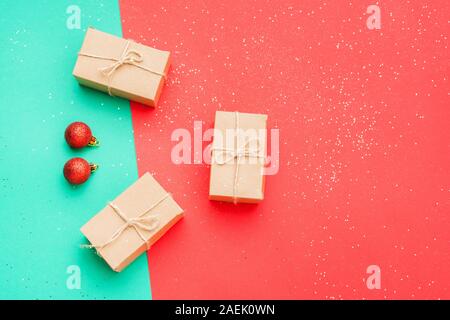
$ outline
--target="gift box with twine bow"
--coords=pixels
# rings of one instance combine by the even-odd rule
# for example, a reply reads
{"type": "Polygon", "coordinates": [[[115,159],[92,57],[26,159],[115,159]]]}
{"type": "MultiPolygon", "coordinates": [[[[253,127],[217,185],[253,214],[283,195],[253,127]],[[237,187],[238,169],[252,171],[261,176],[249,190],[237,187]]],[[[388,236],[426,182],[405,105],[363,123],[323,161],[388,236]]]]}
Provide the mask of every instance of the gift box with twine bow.
{"type": "Polygon", "coordinates": [[[81,231],[89,241],[90,245],[82,245],[82,247],[96,249],[97,253],[101,256],[114,271],[120,272],[141,254],[147,250],[183,216],[183,211],[174,200],[149,173],[146,173],[115,199],[107,204],[101,211],[92,218],[82,227],[81,231]]]}
{"type": "Polygon", "coordinates": [[[88,28],[74,68],[73,74],[80,84],[109,93],[112,96],[117,96],[142,103],[149,106],[155,107],[159,98],[170,64],[170,52],[156,49],[102,32],[92,28],[88,28]]]}
{"type": "Polygon", "coordinates": [[[211,163],[209,197],[212,200],[224,201],[237,203],[239,202],[254,203],[263,200],[264,196],[264,192],[265,178],[264,174],[267,144],[267,133],[266,129],[267,115],[235,112],[229,112],[217,111],[215,117],[214,136],[211,151],[211,163]]]}

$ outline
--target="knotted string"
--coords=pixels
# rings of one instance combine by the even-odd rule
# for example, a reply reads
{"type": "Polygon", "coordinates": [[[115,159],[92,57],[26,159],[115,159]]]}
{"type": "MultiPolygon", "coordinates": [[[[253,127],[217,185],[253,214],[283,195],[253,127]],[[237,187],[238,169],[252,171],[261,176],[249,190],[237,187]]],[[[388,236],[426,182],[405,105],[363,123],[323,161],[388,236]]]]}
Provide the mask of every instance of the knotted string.
{"type": "Polygon", "coordinates": [[[259,154],[259,141],[257,138],[247,139],[245,143],[239,148],[237,147],[238,143],[239,116],[239,112],[235,112],[235,126],[236,148],[231,149],[229,148],[214,148],[210,151],[214,153],[214,158],[215,162],[219,165],[223,165],[230,162],[234,161],[236,158],[236,163],[235,170],[233,186],[233,203],[237,205],[237,189],[238,185],[239,171],[240,159],[248,157],[255,158],[260,158],[264,159],[265,157],[259,154]],[[215,151],[219,151],[226,156],[221,160],[217,158],[215,151]],[[257,147],[249,150],[248,148],[253,141],[257,141],[257,147]]]}
{"type": "Polygon", "coordinates": [[[113,242],[120,237],[125,230],[130,227],[134,228],[137,233],[146,245],[148,251],[149,247],[148,241],[142,233],[141,230],[144,230],[150,232],[154,230],[159,224],[159,219],[155,216],[145,216],[147,213],[156,207],[168,197],[171,195],[167,193],[162,198],[141,214],[138,216],[133,218],[129,218],[122,212],[118,206],[111,202],[108,204],[114,211],[119,217],[123,219],[125,223],[117,229],[107,241],[100,245],[82,245],[81,248],[93,248],[97,249],[97,251],[102,249],[113,242]]]}
{"type": "Polygon", "coordinates": [[[143,60],[143,55],[138,51],[133,49],[128,51],[131,40],[127,40],[123,51],[121,55],[118,59],[109,57],[79,52],[78,55],[83,56],[89,57],[97,59],[114,61],[111,65],[98,69],[103,75],[107,77],[107,86],[109,95],[113,96],[110,85],[112,76],[117,69],[126,64],[132,65],[149,72],[162,77],[166,79],[166,74],[155,71],[142,65],[143,60]]]}

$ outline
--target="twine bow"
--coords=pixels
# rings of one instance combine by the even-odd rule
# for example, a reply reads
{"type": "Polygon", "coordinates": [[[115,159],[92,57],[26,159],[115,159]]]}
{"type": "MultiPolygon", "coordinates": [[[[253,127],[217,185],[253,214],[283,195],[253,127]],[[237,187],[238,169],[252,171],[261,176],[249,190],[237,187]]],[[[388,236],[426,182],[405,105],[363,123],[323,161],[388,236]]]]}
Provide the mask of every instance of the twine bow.
{"type": "Polygon", "coordinates": [[[228,148],[214,148],[213,151],[220,151],[226,157],[219,158],[215,153],[214,159],[217,164],[222,165],[227,163],[232,162],[236,159],[248,157],[257,158],[265,158],[259,154],[259,139],[247,139],[245,144],[240,147],[236,149],[228,148]],[[247,149],[253,141],[257,141],[257,147],[253,149],[247,149]]]}
{"type": "Polygon", "coordinates": [[[111,202],[108,204],[120,218],[122,218],[125,223],[117,229],[107,241],[100,245],[82,245],[83,248],[94,248],[100,250],[117,240],[127,228],[132,227],[147,246],[147,251],[149,248],[148,241],[142,233],[142,230],[150,232],[154,230],[159,224],[159,220],[157,216],[146,216],[147,213],[156,207],[168,197],[171,195],[167,194],[154,204],[148,209],[138,216],[133,218],[129,218],[122,212],[118,206],[111,202]]]}
{"type": "MultiPolygon", "coordinates": [[[[236,144],[236,148],[214,148],[210,150],[214,155],[214,161],[219,165],[223,165],[227,163],[236,161],[235,172],[234,176],[233,189],[233,203],[237,205],[237,191],[239,174],[239,170],[240,160],[247,157],[250,158],[258,158],[265,159],[265,155],[260,155],[259,150],[259,141],[256,137],[252,139],[247,139],[245,143],[241,147],[237,148],[237,142],[236,144]],[[256,141],[257,145],[256,148],[250,149],[248,148],[253,141],[256,141]],[[226,157],[217,158],[217,154],[216,151],[220,152],[226,157]]],[[[239,112],[235,112],[235,135],[237,139],[239,124],[239,112]]]]}
{"type": "Polygon", "coordinates": [[[142,63],[144,60],[142,53],[137,50],[131,49],[130,51],[129,48],[131,41],[127,40],[123,51],[121,55],[118,59],[109,57],[80,52],[77,54],[80,56],[84,56],[104,60],[109,60],[114,62],[111,65],[98,69],[103,75],[107,77],[107,87],[109,95],[113,96],[111,89],[111,79],[116,70],[125,64],[132,65],[139,68],[159,76],[166,78],[166,74],[164,73],[158,72],[144,66],[142,63]]]}

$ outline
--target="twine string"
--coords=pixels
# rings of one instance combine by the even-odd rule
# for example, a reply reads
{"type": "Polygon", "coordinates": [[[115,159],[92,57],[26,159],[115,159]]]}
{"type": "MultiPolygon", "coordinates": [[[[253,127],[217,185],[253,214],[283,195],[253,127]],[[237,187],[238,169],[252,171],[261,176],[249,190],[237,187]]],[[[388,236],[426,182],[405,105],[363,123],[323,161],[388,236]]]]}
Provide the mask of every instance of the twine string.
{"type": "Polygon", "coordinates": [[[150,232],[154,230],[159,224],[159,220],[157,216],[154,215],[150,216],[145,215],[156,207],[168,197],[171,195],[168,193],[137,217],[132,218],[128,218],[118,206],[112,202],[108,204],[114,211],[125,223],[118,228],[111,236],[109,239],[100,245],[89,244],[87,245],[82,245],[83,248],[94,248],[100,250],[117,240],[123,233],[127,228],[131,227],[135,230],[138,235],[146,245],[148,251],[149,247],[148,241],[142,232],[142,230],[150,232]]]}
{"type": "Polygon", "coordinates": [[[113,63],[107,67],[99,68],[98,69],[102,74],[107,77],[107,83],[108,95],[113,96],[111,89],[111,80],[113,75],[116,71],[118,69],[125,64],[132,65],[146,71],[159,76],[166,78],[166,74],[153,70],[141,64],[144,61],[142,53],[137,50],[133,49],[129,49],[131,41],[127,40],[123,51],[121,55],[118,59],[110,57],[98,55],[87,53],[79,52],[78,55],[97,59],[114,61],[113,63]]]}
{"type": "Polygon", "coordinates": [[[237,191],[238,185],[240,160],[247,157],[250,158],[260,158],[264,159],[265,157],[259,153],[259,146],[260,144],[259,139],[255,138],[250,139],[246,139],[245,143],[240,147],[238,147],[239,112],[235,112],[235,136],[235,148],[214,148],[210,151],[214,153],[214,161],[219,165],[223,165],[227,163],[236,161],[234,176],[233,189],[233,203],[237,205],[237,191]],[[226,156],[221,158],[223,159],[218,159],[215,151],[219,151],[226,156]],[[249,148],[252,142],[256,141],[257,146],[253,149],[249,148]]]}

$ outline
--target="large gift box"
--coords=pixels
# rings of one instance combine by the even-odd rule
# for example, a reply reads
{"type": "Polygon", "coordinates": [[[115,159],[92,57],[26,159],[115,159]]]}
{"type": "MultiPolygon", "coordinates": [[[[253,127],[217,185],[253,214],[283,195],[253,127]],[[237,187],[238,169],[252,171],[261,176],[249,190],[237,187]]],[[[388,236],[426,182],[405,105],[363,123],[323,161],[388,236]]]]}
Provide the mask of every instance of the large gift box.
{"type": "Polygon", "coordinates": [[[183,216],[183,211],[174,200],[149,173],[146,173],[115,199],[112,201],[82,227],[81,231],[91,243],[85,247],[95,248],[97,252],[108,264],[113,270],[119,272],[149,248],[183,216]]]}
{"type": "Polygon", "coordinates": [[[217,111],[215,117],[214,136],[211,151],[211,164],[209,198],[213,200],[225,201],[237,203],[242,202],[252,203],[261,201],[264,197],[264,189],[265,179],[264,172],[267,144],[267,132],[266,127],[267,115],[246,113],[217,111]]]}
{"type": "Polygon", "coordinates": [[[118,96],[154,107],[157,103],[170,65],[170,52],[163,51],[105,33],[92,28],[88,28],[74,68],[73,74],[80,84],[118,96]]]}

